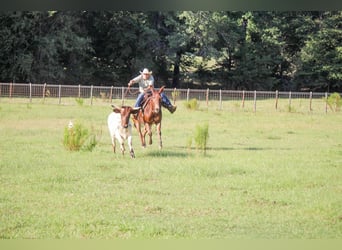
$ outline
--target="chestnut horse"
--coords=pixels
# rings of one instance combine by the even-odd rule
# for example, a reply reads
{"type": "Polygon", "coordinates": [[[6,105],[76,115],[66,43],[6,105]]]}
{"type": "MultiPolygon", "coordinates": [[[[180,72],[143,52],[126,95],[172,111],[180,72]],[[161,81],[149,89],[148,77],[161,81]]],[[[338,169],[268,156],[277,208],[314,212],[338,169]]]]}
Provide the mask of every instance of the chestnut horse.
{"type": "Polygon", "coordinates": [[[146,147],[145,135],[148,134],[149,138],[149,145],[153,144],[152,143],[152,125],[155,124],[156,126],[157,132],[159,139],[159,148],[162,149],[161,127],[162,115],[161,94],[164,90],[164,86],[158,90],[155,90],[151,85],[147,91],[150,95],[146,93],[142,105],[142,109],[139,110],[138,114],[132,117],[134,124],[139,134],[141,141],[143,147],[146,147]],[[142,124],[144,124],[144,132],[141,131],[142,124]]]}

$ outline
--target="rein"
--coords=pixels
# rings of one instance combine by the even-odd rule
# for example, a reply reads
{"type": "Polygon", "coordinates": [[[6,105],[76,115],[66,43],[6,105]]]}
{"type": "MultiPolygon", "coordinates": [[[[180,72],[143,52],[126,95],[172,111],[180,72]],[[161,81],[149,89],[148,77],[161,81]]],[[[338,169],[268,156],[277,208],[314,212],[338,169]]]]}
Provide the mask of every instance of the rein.
{"type": "Polygon", "coordinates": [[[129,92],[130,95],[137,95],[135,94],[139,93],[139,88],[137,91],[133,92],[131,90],[131,86],[128,86],[128,87],[125,92],[122,99],[122,105],[124,105],[124,100],[129,92]]]}

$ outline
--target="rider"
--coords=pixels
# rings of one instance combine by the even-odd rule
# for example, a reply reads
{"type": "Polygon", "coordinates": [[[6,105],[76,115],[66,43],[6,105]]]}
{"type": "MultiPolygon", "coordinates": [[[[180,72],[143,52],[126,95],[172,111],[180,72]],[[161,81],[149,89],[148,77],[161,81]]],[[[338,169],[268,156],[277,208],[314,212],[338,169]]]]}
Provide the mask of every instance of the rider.
{"type": "MultiPolygon", "coordinates": [[[[145,90],[147,90],[149,86],[155,87],[154,86],[154,78],[152,75],[152,71],[150,71],[146,68],[144,68],[142,72],[140,70],[140,75],[136,77],[129,81],[128,85],[129,87],[133,85],[135,83],[139,83],[139,94],[136,101],[135,107],[140,107],[142,101],[144,97],[145,90]]],[[[162,102],[162,106],[163,106],[168,109],[170,113],[174,113],[176,110],[177,106],[173,106],[165,94],[162,91],[161,96],[162,102]]]]}

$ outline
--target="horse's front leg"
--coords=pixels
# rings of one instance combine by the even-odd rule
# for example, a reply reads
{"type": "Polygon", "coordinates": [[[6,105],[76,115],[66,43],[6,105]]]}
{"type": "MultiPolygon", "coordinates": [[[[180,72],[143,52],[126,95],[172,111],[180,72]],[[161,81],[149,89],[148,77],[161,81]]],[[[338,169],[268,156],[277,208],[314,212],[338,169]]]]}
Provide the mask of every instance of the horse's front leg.
{"type": "Polygon", "coordinates": [[[159,139],[159,149],[162,149],[162,143],[161,128],[161,123],[162,122],[158,123],[156,127],[157,127],[157,132],[159,139]]]}
{"type": "Polygon", "coordinates": [[[153,144],[152,143],[152,134],[151,125],[147,123],[145,123],[145,131],[144,135],[146,135],[146,133],[148,134],[149,138],[149,145],[153,144]]]}

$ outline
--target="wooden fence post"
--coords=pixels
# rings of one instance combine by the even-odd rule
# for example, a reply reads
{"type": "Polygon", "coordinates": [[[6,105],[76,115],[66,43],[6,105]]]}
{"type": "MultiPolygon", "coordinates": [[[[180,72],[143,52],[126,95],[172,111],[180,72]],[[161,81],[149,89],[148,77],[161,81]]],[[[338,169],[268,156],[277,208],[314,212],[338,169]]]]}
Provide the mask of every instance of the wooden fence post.
{"type": "Polygon", "coordinates": [[[310,100],[309,103],[310,103],[309,107],[310,113],[312,110],[312,93],[311,91],[309,96],[310,100]]]}
{"type": "Polygon", "coordinates": [[[278,102],[279,94],[278,90],[276,90],[276,94],[275,99],[276,97],[275,104],[275,108],[277,111],[278,107],[278,102]]]}
{"type": "Polygon", "coordinates": [[[112,104],[112,102],[113,88],[113,86],[111,86],[109,99],[112,104]]]}
{"type": "Polygon", "coordinates": [[[124,86],[122,86],[121,88],[122,92],[121,90],[122,94],[121,92],[122,99],[121,97],[122,101],[121,103],[122,103],[123,106],[124,102],[124,86]]]}
{"type": "Polygon", "coordinates": [[[42,91],[43,99],[43,104],[45,102],[45,98],[46,88],[46,83],[44,83],[43,88],[43,93],[42,91]]]}
{"type": "Polygon", "coordinates": [[[255,89],[254,94],[254,112],[256,112],[256,93],[257,93],[255,89]]]}
{"type": "Polygon", "coordinates": [[[206,103],[208,109],[208,105],[209,93],[209,88],[207,88],[206,95],[206,103]]]}
{"type": "Polygon", "coordinates": [[[190,89],[188,87],[187,92],[187,103],[189,100],[190,89]]]}
{"type": "Polygon", "coordinates": [[[81,85],[79,83],[78,88],[78,98],[82,97],[81,96],[81,85]]]}
{"type": "Polygon", "coordinates": [[[59,85],[59,90],[58,94],[59,102],[58,102],[60,106],[61,102],[61,85],[59,85]]]}
{"type": "Polygon", "coordinates": [[[32,102],[32,83],[29,83],[29,100],[31,104],[32,102]]]}
{"type": "Polygon", "coordinates": [[[325,107],[325,113],[329,112],[328,111],[328,94],[329,93],[325,92],[325,104],[326,102],[325,107]]]}
{"type": "Polygon", "coordinates": [[[9,97],[10,98],[12,98],[13,86],[13,82],[10,83],[9,97]]]}
{"type": "Polygon", "coordinates": [[[220,88],[219,95],[219,100],[220,106],[220,110],[222,110],[222,105],[223,107],[222,102],[222,91],[220,88]]]}
{"type": "Polygon", "coordinates": [[[290,90],[289,95],[289,105],[288,103],[289,107],[289,111],[291,111],[291,101],[292,93],[290,90]]]}
{"type": "Polygon", "coordinates": [[[91,98],[90,102],[91,100],[91,107],[93,104],[93,85],[91,85],[90,100],[91,98]]]}
{"type": "Polygon", "coordinates": [[[172,94],[173,101],[173,105],[176,105],[176,100],[178,96],[178,93],[176,87],[175,87],[172,94]]]}
{"type": "Polygon", "coordinates": [[[241,105],[243,109],[245,105],[245,90],[243,90],[242,93],[242,105],[241,105]]]}

